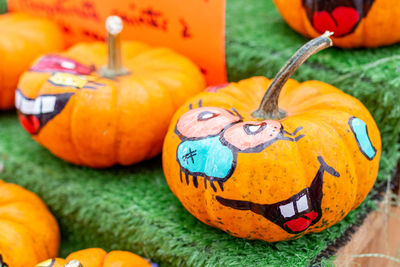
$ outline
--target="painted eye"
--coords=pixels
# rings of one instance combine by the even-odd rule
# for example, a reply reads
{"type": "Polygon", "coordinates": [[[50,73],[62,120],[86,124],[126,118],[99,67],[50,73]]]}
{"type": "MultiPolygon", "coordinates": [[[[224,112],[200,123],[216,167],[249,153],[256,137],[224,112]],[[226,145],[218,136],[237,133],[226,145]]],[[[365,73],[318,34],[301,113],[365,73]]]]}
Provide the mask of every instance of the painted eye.
{"type": "Polygon", "coordinates": [[[219,114],[212,112],[208,111],[205,111],[201,112],[198,116],[198,121],[205,121],[216,117],[220,115],[221,114],[219,114]]]}
{"type": "Polygon", "coordinates": [[[75,69],[76,65],[72,62],[65,61],[61,61],[61,64],[60,64],[62,68],[69,69],[75,69]]]}
{"type": "Polygon", "coordinates": [[[222,135],[221,140],[225,145],[232,147],[243,153],[255,153],[261,151],[274,142],[282,135],[282,126],[279,121],[267,120],[260,122],[246,122],[238,123],[227,129],[222,135]]]}
{"type": "Polygon", "coordinates": [[[244,130],[246,134],[251,135],[255,135],[264,130],[267,126],[268,125],[264,122],[262,122],[262,123],[258,125],[246,124],[243,127],[244,130]]]}
{"type": "Polygon", "coordinates": [[[176,128],[176,132],[180,137],[189,138],[198,138],[217,135],[227,126],[240,121],[241,119],[240,117],[224,109],[215,107],[202,107],[190,110],[181,116],[177,123],[176,128]]]}

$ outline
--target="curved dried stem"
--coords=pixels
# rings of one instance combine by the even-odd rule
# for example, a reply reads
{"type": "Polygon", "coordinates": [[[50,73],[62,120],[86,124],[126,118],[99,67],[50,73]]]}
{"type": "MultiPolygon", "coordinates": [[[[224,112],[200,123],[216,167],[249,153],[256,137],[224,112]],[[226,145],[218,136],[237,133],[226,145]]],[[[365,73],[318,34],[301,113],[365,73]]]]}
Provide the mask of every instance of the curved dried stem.
{"type": "Polygon", "coordinates": [[[331,46],[332,46],[332,41],[329,37],[334,33],[331,32],[325,32],[324,34],[310,41],[300,48],[287,62],[278,73],[268,88],[258,109],[252,114],[254,118],[267,119],[280,119],[285,117],[286,113],[279,109],[278,102],[279,96],[281,91],[283,87],[287,81],[293,74],[308,58],[322,50],[331,46]]]}

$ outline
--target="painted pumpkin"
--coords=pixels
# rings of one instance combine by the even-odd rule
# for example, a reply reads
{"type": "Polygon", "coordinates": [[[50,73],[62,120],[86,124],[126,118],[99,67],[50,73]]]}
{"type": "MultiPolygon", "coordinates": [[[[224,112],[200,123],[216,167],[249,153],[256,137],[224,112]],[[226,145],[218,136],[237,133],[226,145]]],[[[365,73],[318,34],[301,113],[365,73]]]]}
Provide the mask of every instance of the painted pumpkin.
{"type": "Polygon", "coordinates": [[[334,45],[345,48],[364,47],[374,47],[393,44],[400,41],[400,9],[396,0],[326,0],[322,1],[318,0],[274,0],[275,4],[283,18],[293,29],[305,36],[310,37],[315,37],[326,31],[330,31],[334,32],[333,39],[334,45]]]}
{"type": "Polygon", "coordinates": [[[137,255],[126,251],[113,251],[106,253],[103,249],[97,248],[91,248],[79,251],[70,254],[66,259],[56,258],[50,259],[36,265],[36,267],[115,267],[119,266],[128,267],[149,267],[151,266],[149,262],[137,255]]]}
{"type": "Polygon", "coordinates": [[[33,266],[38,262],[57,255],[59,246],[59,232],[58,225],[55,219],[41,199],[33,193],[15,184],[6,183],[0,179],[0,266],[21,267],[33,266]]]}
{"type": "Polygon", "coordinates": [[[47,20],[33,17],[29,15],[20,13],[7,13],[0,16],[0,53],[1,57],[0,78],[0,110],[9,109],[14,108],[14,101],[15,89],[17,85],[19,76],[26,70],[35,58],[44,53],[59,51],[64,48],[64,42],[61,31],[56,24],[47,20]]]}
{"type": "MultiPolygon", "coordinates": [[[[119,47],[119,32],[112,34],[110,30],[108,39],[110,51],[107,55],[107,46],[102,43],[88,43],[78,44],[64,53],[41,56],[21,78],[16,93],[16,106],[19,112],[19,118],[22,125],[37,141],[57,156],[72,163],[94,167],[106,167],[116,164],[129,165],[153,157],[161,152],[163,140],[173,113],[186,99],[205,88],[205,81],[200,71],[190,60],[166,48],[153,48],[139,42],[125,42],[119,47]],[[120,62],[124,62],[125,68],[120,62]],[[107,63],[107,67],[101,68],[107,63]]],[[[110,22],[112,26],[113,18],[110,22]]]]}
{"type": "Polygon", "coordinates": [[[359,101],[328,84],[318,81],[298,82],[289,78],[301,62],[317,50],[329,45],[330,39],[325,35],[312,41],[300,50],[272,81],[264,77],[254,77],[197,95],[179,109],[173,118],[163,147],[163,166],[166,179],[172,191],[188,211],[204,223],[221,229],[237,237],[252,239],[260,239],[271,242],[293,239],[312,232],[319,232],[341,220],[362,202],[373,185],[377,176],[381,147],[380,133],[371,115],[359,101]],[[313,52],[304,53],[305,48],[313,52]],[[262,98],[262,105],[257,109],[262,98]]]}

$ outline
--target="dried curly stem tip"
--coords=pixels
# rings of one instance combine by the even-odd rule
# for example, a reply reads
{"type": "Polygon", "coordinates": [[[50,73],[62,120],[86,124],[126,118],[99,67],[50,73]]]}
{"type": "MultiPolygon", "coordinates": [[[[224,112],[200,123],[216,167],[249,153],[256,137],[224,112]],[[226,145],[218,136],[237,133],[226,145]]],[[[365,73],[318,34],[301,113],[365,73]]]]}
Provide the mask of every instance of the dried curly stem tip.
{"type": "Polygon", "coordinates": [[[83,266],[79,261],[75,260],[72,260],[68,262],[64,267],[83,267],[83,266]]]}
{"type": "Polygon", "coordinates": [[[278,103],[279,95],[284,85],[287,81],[293,74],[308,58],[322,50],[331,46],[332,46],[332,41],[329,37],[334,33],[327,31],[322,35],[308,42],[297,51],[287,62],[278,73],[268,88],[258,109],[252,113],[253,117],[263,119],[280,119],[286,116],[285,112],[279,109],[278,103]]]}
{"type": "Polygon", "coordinates": [[[109,16],[106,21],[106,28],[108,33],[107,37],[108,55],[108,59],[107,66],[99,70],[100,75],[107,78],[113,78],[124,75],[129,74],[129,71],[122,66],[121,47],[120,34],[123,28],[123,24],[121,18],[117,16],[109,16]]]}

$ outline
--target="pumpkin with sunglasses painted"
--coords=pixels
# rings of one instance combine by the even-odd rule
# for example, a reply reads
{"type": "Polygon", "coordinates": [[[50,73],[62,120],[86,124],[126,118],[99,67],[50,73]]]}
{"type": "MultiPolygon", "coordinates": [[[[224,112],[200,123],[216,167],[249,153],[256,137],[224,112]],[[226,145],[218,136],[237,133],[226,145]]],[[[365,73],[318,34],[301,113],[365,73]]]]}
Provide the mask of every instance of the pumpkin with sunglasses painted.
{"type": "MultiPolygon", "coordinates": [[[[78,44],[63,53],[41,56],[21,78],[16,93],[16,104],[21,124],[37,141],[59,157],[72,163],[94,167],[106,167],[116,164],[129,165],[153,157],[161,152],[163,139],[167,131],[169,122],[176,109],[188,98],[205,88],[205,81],[199,69],[188,59],[166,48],[153,48],[138,42],[123,42],[119,49],[119,33],[111,34],[115,29],[110,28],[109,33],[109,45],[112,51],[107,56],[107,46],[102,43],[88,43],[78,44]],[[103,68],[108,58],[108,66],[103,68]],[[125,66],[121,65],[121,57],[125,66]],[[118,52],[121,48],[122,57],[118,52]]],[[[119,19],[113,20],[111,16],[109,27],[117,27],[122,24],[119,19]]]]}
{"type": "Polygon", "coordinates": [[[315,37],[326,31],[330,31],[334,32],[333,39],[334,45],[345,48],[364,47],[375,47],[393,44],[400,41],[400,7],[397,0],[296,0],[274,0],[275,5],[286,22],[295,30],[305,36],[310,37],[315,37]]]}
{"type": "Polygon", "coordinates": [[[328,36],[324,35],[307,44],[310,49],[304,54],[304,49],[300,50],[289,64],[285,66],[273,81],[263,77],[255,77],[211,89],[198,95],[187,102],[174,116],[164,143],[163,152],[163,166],[165,175],[170,188],[189,212],[206,224],[219,228],[235,236],[272,242],[297,238],[307,233],[318,232],[338,222],[361,203],[373,185],[377,176],[381,147],[380,133],[369,111],[356,99],[328,84],[318,81],[297,82],[288,78],[306,58],[318,50],[331,44],[328,36]],[[262,104],[257,108],[262,98],[262,104]]]}
{"type": "Polygon", "coordinates": [[[0,15],[0,53],[1,57],[0,62],[1,67],[0,70],[0,110],[4,110],[13,108],[14,102],[15,89],[17,85],[19,77],[29,66],[35,58],[44,53],[55,52],[62,50],[65,46],[61,29],[54,23],[48,20],[41,18],[37,18],[27,14],[19,13],[9,13],[0,15]]]}

